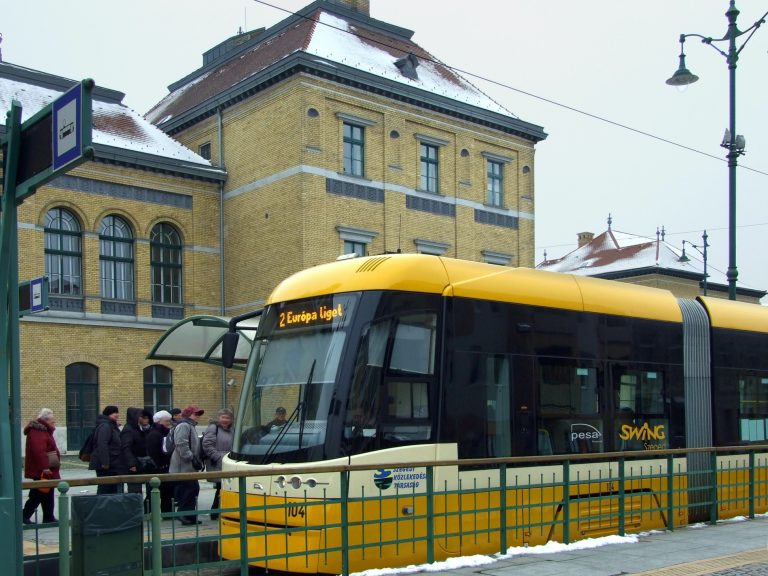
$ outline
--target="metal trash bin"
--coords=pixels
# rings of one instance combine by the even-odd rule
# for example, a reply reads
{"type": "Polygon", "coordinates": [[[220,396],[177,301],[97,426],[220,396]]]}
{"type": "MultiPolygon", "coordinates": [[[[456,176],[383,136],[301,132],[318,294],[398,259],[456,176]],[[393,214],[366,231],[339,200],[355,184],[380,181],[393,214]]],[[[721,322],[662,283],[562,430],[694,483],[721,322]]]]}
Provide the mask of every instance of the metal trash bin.
{"type": "Polygon", "coordinates": [[[109,494],[93,496],[76,496],[72,498],[72,549],[71,564],[72,576],[143,576],[143,496],[137,493],[109,494]]]}

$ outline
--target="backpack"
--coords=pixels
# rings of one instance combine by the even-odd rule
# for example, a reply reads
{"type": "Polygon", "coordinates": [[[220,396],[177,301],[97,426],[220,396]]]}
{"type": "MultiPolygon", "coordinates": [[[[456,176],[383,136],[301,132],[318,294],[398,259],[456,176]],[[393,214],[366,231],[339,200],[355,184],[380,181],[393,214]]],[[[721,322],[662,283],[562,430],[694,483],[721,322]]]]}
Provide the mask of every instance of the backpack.
{"type": "Polygon", "coordinates": [[[86,462],[90,462],[92,453],[95,448],[95,441],[96,432],[97,428],[94,428],[86,438],[79,452],[78,456],[81,461],[86,462]]]}
{"type": "MultiPolygon", "coordinates": [[[[165,437],[161,446],[163,452],[170,458],[175,449],[175,445],[174,434],[178,427],[178,425],[171,429],[165,437]]],[[[204,453],[202,447],[202,438],[198,438],[198,450],[196,455],[193,451],[193,459],[197,459],[202,464],[204,461],[204,453]]],[[[195,434],[194,427],[191,427],[191,434],[195,434]]]]}
{"type": "Polygon", "coordinates": [[[170,457],[175,449],[175,442],[173,438],[173,434],[175,430],[174,426],[163,439],[163,442],[161,446],[163,453],[170,457]]]}

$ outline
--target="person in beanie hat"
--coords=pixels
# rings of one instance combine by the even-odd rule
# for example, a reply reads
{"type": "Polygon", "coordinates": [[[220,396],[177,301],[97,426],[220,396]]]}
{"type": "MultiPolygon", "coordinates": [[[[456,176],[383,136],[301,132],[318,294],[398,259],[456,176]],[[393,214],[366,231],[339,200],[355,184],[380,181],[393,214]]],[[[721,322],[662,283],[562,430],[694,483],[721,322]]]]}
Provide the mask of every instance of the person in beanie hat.
{"type": "Polygon", "coordinates": [[[171,426],[172,428],[176,426],[181,419],[183,417],[181,416],[182,410],[179,408],[173,408],[170,410],[171,418],[172,418],[171,422],[171,426]]]}
{"type": "MultiPolygon", "coordinates": [[[[189,405],[181,412],[182,418],[172,431],[175,448],[171,456],[169,468],[170,473],[194,472],[202,469],[202,465],[197,456],[199,452],[199,441],[196,430],[196,426],[200,417],[204,414],[204,410],[195,405],[189,405]]],[[[199,480],[185,480],[177,482],[175,493],[177,504],[177,511],[188,511],[193,513],[179,517],[182,524],[189,525],[201,523],[196,516],[197,497],[199,493],[199,480]]]]}
{"type": "MultiPolygon", "coordinates": [[[[121,444],[119,422],[119,407],[112,405],[107,405],[97,419],[94,435],[94,447],[88,469],[95,470],[97,477],[116,476],[129,473],[128,462],[125,451],[121,444]]],[[[97,494],[123,493],[123,488],[122,484],[98,485],[97,494]]]]}

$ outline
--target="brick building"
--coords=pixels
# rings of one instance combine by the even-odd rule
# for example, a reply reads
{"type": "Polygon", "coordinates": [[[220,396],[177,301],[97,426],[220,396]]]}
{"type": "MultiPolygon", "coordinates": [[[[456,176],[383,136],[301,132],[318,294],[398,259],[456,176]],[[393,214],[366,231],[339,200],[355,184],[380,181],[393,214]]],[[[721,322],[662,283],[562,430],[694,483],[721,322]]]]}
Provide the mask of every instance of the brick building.
{"type": "MultiPolygon", "coordinates": [[[[228,397],[225,382],[240,375],[180,362],[156,364],[143,358],[173,320],[196,313],[234,315],[258,308],[279,281],[297,271],[351,253],[423,252],[513,266],[534,266],[534,148],[546,135],[541,127],[521,120],[413,42],[413,32],[372,18],[366,0],[319,0],[271,27],[239,34],[203,53],[203,66],[170,86],[168,95],[142,118],[121,105],[122,94],[99,88],[95,94],[94,117],[96,158],[39,190],[20,207],[20,280],[48,274],[52,285],[51,310],[22,321],[22,407],[26,418],[44,404],[58,412],[62,446],[77,449],[98,407],[108,403],[160,407],[194,401],[209,410],[238,402],[234,392],[228,397]]],[[[20,91],[15,82],[26,83],[28,93],[47,96],[32,99],[24,109],[43,106],[73,82],[5,64],[0,69],[0,105],[7,107],[20,91]]]]}
{"type": "MultiPolygon", "coordinates": [[[[42,406],[52,408],[57,416],[57,442],[62,449],[77,449],[104,404],[116,404],[124,411],[129,406],[167,407],[173,402],[194,401],[212,408],[219,406],[219,370],[180,363],[160,364],[144,360],[152,344],[175,320],[189,314],[216,313],[221,311],[219,217],[220,187],[226,174],[164,134],[120,102],[124,94],[97,86],[94,92],[93,117],[95,158],[42,187],[18,206],[19,281],[49,276],[49,311],[23,317],[20,329],[22,420],[33,417],[42,406]]],[[[24,121],[73,85],[74,81],[0,62],[0,108],[9,110],[12,99],[21,102],[24,121]]]]}
{"type": "Polygon", "coordinates": [[[228,177],[224,189],[226,313],[237,314],[260,305],[278,281],[299,270],[335,259],[345,253],[425,252],[515,266],[534,266],[534,145],[547,136],[540,127],[520,120],[412,41],[412,32],[370,17],[368,1],[319,0],[270,28],[251,31],[226,40],[203,55],[203,66],[170,86],[168,95],[147,114],[147,119],[189,147],[227,169],[228,177]]]}

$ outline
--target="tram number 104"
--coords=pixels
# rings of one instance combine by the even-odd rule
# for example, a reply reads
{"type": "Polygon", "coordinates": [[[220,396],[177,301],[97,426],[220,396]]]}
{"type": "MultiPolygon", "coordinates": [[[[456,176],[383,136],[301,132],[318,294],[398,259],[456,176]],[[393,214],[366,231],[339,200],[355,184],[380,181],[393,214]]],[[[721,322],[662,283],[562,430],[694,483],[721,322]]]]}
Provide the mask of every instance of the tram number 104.
{"type": "Polygon", "coordinates": [[[304,518],[306,515],[306,506],[301,504],[287,504],[287,513],[289,517],[299,517],[304,518]]]}

